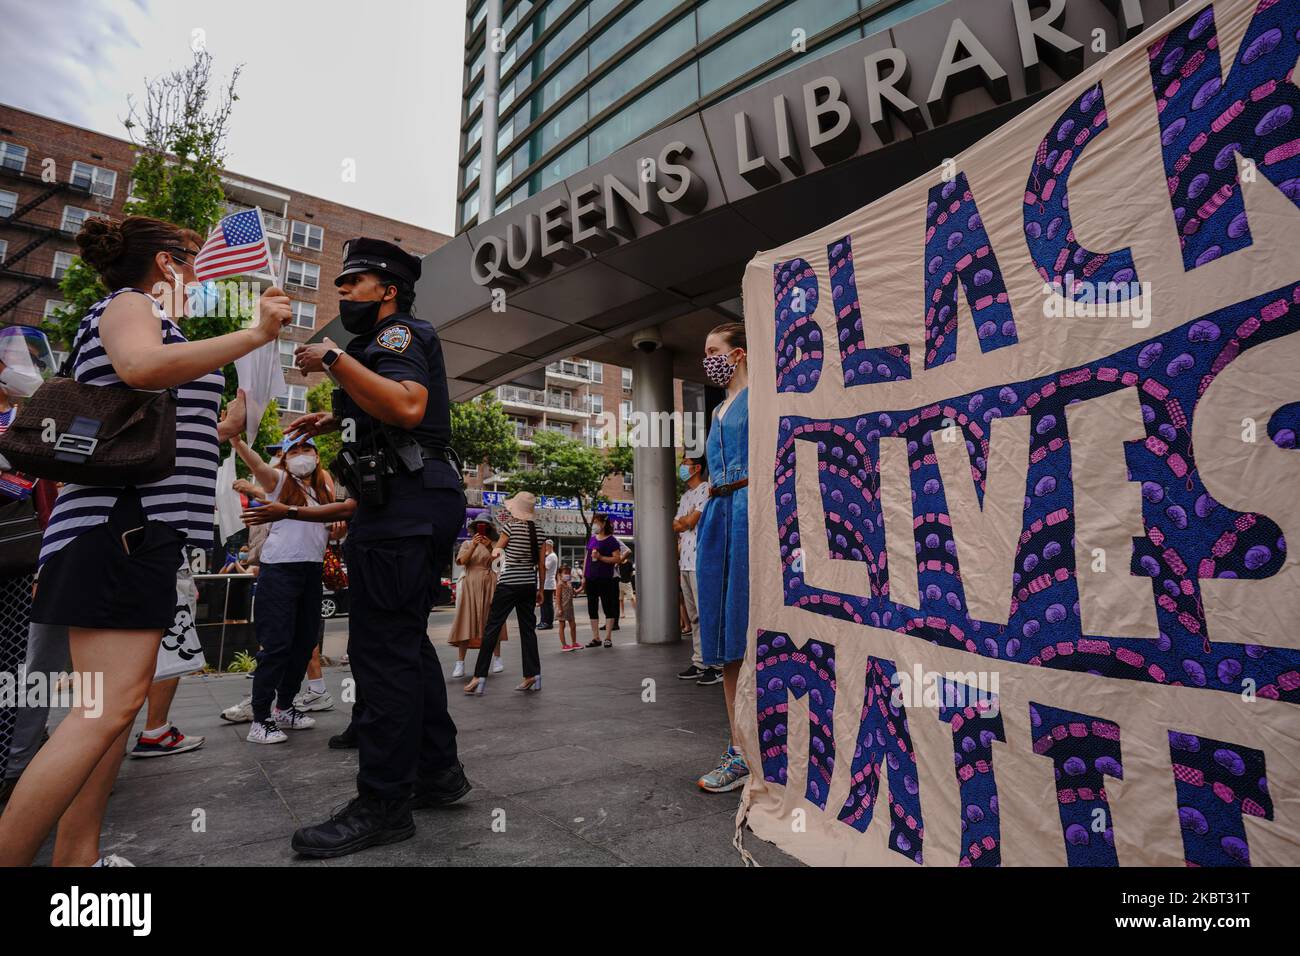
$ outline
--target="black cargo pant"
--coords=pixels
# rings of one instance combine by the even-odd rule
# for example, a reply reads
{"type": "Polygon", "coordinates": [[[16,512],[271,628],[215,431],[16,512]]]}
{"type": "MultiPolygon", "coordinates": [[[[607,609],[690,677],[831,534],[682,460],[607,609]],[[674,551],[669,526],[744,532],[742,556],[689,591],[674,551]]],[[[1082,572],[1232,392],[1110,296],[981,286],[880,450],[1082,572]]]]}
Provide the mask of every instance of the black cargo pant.
{"type": "MultiPolygon", "coordinates": [[[[358,793],[388,800],[405,798],[418,781],[457,764],[456,728],[448,712],[446,687],[441,667],[426,630],[434,591],[437,556],[450,547],[443,534],[358,541],[349,535],[343,547],[349,575],[350,622],[348,653],[356,685],[358,706],[353,709],[352,726],[359,742],[358,793]]],[[[453,538],[457,528],[452,524],[447,531],[453,538]]]]}
{"type": "Polygon", "coordinates": [[[529,585],[508,585],[499,583],[495,589],[474,671],[475,677],[484,678],[488,676],[490,663],[502,629],[507,622],[511,613],[515,614],[518,622],[522,655],[523,674],[526,678],[540,675],[540,661],[534,615],[536,607],[537,587],[529,585]]]}

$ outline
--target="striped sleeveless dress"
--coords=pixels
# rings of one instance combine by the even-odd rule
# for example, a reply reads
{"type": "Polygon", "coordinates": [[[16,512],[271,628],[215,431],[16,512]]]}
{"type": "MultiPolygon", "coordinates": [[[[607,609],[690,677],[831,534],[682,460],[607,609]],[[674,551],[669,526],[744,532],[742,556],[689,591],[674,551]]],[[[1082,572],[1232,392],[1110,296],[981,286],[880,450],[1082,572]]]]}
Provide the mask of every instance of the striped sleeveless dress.
{"type": "MultiPolygon", "coordinates": [[[[168,524],[186,536],[187,547],[207,548],[211,544],[215,509],[215,488],[219,457],[217,423],[224,384],[224,374],[219,369],[178,387],[176,409],[176,465],[173,474],[158,481],[137,486],[146,518],[168,524]]],[[[106,522],[123,488],[69,483],[61,488],[44,536],[39,560],[41,565],[86,530],[106,522]]],[[[78,382],[97,386],[126,387],[116,374],[99,338],[99,320],[110,302],[121,294],[139,294],[148,297],[159,320],[164,345],[188,341],[155,299],[140,290],[126,288],[117,290],[95,304],[82,320],[71,350],[76,357],[71,376],[78,382]]]]}

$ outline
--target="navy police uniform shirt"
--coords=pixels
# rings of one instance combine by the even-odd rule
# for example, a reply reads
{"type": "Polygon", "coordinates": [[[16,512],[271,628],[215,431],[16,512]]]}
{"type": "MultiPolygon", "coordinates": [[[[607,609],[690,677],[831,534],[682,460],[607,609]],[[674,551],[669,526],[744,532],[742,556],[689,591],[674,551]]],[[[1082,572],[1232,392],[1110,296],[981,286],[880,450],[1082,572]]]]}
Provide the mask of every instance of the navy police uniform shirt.
{"type": "MultiPolygon", "coordinates": [[[[397,313],[377,323],[372,332],[352,339],[345,351],[371,370],[393,381],[410,381],[424,385],[428,393],[424,417],[416,427],[408,431],[422,446],[440,448],[449,446],[451,437],[450,406],[445,363],[438,335],[430,324],[405,313],[397,313]]],[[[385,480],[386,501],[376,508],[359,501],[348,535],[359,541],[433,534],[435,509],[448,507],[449,491],[461,492],[461,483],[455,467],[443,459],[425,460],[422,472],[410,473],[398,462],[395,474],[385,480]]],[[[363,410],[343,391],[336,400],[342,405],[334,410],[338,418],[355,420],[355,444],[359,454],[369,454],[379,422],[363,410]]]]}

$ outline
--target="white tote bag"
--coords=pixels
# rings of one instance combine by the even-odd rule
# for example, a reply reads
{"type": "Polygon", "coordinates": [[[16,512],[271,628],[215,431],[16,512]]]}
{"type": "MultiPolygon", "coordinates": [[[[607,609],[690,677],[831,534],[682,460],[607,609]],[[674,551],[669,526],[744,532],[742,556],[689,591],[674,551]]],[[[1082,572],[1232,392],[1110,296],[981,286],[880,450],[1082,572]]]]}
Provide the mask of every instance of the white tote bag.
{"type": "Polygon", "coordinates": [[[158,655],[154,678],[155,682],[176,677],[203,669],[206,663],[195,625],[198,592],[189,567],[178,570],[176,582],[177,599],[174,620],[170,628],[164,633],[158,655]]]}

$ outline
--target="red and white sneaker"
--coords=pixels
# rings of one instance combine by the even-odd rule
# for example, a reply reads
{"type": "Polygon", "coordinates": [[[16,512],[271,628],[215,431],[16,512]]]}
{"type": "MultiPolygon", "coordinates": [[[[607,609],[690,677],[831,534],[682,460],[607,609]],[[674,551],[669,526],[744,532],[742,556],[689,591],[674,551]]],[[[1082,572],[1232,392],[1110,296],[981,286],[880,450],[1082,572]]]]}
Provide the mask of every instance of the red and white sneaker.
{"type": "Polygon", "coordinates": [[[147,737],[143,733],[138,735],[136,745],[129,753],[132,758],[154,757],[189,752],[199,748],[205,743],[205,738],[201,736],[189,737],[183,734],[173,725],[166,731],[154,737],[147,737]]]}

